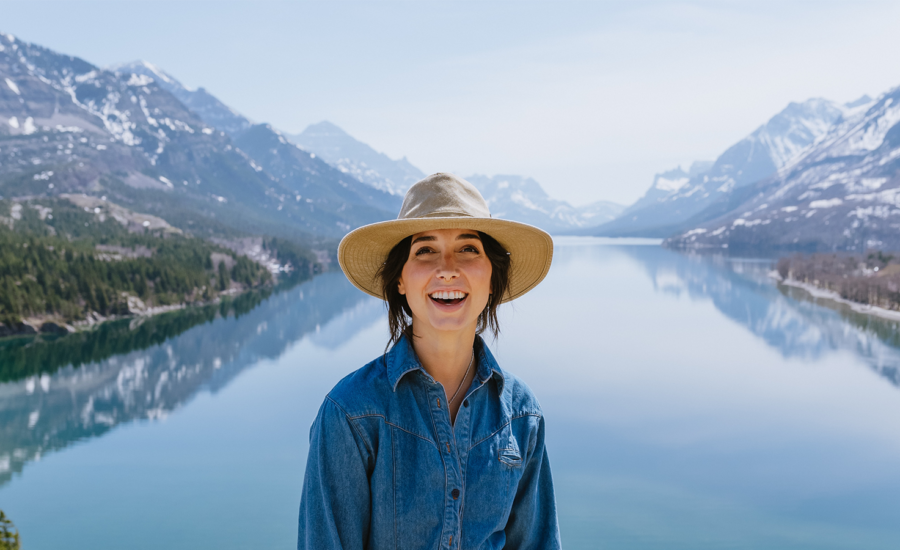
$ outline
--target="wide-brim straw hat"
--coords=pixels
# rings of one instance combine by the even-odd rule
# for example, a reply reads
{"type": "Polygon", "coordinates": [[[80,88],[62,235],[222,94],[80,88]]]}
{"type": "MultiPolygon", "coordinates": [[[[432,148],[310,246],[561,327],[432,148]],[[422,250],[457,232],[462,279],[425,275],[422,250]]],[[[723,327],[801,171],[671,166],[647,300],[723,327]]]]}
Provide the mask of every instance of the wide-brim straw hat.
{"type": "Polygon", "coordinates": [[[504,302],[520,297],[541,282],[549,271],[553,254],[553,239],[545,231],[527,224],[491,217],[487,203],[479,192],[471,183],[450,173],[436,173],[414,184],[407,192],[397,219],[367,225],[353,230],[342,239],[338,248],[338,261],[347,278],[361,291],[384,300],[378,271],[386,260],[390,250],[406,237],[421,232],[440,229],[470,229],[488,234],[501,244],[509,253],[511,261],[510,282],[504,302]]]}

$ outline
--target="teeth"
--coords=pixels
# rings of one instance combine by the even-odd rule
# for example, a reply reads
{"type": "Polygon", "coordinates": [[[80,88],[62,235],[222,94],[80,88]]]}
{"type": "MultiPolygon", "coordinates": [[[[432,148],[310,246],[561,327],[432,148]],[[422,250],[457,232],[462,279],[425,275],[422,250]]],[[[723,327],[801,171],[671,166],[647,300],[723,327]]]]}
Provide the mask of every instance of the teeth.
{"type": "Polygon", "coordinates": [[[457,299],[461,299],[465,298],[466,294],[460,291],[439,291],[431,294],[432,297],[436,299],[447,300],[457,299]]]}

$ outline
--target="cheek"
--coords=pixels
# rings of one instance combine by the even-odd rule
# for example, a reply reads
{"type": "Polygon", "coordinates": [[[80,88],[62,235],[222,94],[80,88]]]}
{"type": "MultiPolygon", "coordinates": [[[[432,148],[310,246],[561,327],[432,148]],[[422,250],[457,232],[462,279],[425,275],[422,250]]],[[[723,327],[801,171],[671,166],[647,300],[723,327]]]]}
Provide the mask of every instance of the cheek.
{"type": "Polygon", "coordinates": [[[423,277],[422,268],[416,269],[415,264],[408,262],[404,265],[399,282],[399,287],[401,294],[407,295],[408,299],[412,295],[416,293],[416,288],[421,289],[427,280],[427,277],[423,277]]]}
{"type": "Polygon", "coordinates": [[[492,293],[491,284],[492,266],[489,260],[485,259],[484,262],[480,262],[471,269],[471,278],[470,280],[478,286],[479,290],[483,290],[486,295],[492,293]]]}

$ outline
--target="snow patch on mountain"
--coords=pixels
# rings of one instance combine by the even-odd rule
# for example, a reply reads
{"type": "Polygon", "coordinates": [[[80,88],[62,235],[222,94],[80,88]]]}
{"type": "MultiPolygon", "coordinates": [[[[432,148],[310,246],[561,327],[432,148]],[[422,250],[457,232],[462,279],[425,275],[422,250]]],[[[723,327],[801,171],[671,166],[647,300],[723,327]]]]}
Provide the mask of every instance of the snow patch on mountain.
{"type": "Polygon", "coordinates": [[[743,203],[713,220],[683,232],[666,242],[675,247],[768,247],[815,250],[864,250],[870,247],[900,249],[900,111],[897,104],[900,99],[900,86],[873,100],[865,98],[843,106],[843,116],[808,148],[772,176],[754,184],[743,203]],[[749,211],[753,211],[757,224],[736,223],[749,211]],[[714,227],[716,231],[696,232],[714,227]]]}
{"type": "Polygon", "coordinates": [[[598,234],[668,236],[676,228],[699,216],[715,215],[714,205],[723,203],[738,190],[769,177],[781,170],[787,170],[812,147],[824,139],[834,125],[867,109],[872,101],[865,97],[850,104],[842,105],[817,97],[800,103],[792,103],[742,140],[730,147],[707,168],[695,170],[693,174],[687,174],[679,168],[656,176],[653,185],[641,199],[627,209],[620,218],[598,229],[598,234]]]}
{"type": "Polygon", "coordinates": [[[203,88],[192,89],[185,86],[175,78],[154,64],[141,60],[111,67],[110,70],[122,74],[131,75],[129,83],[133,82],[137,85],[147,85],[139,83],[155,82],[161,87],[173,95],[208,125],[228,133],[232,138],[236,138],[253,124],[250,120],[220,101],[203,88]]]}
{"type": "Polygon", "coordinates": [[[656,189],[666,192],[672,192],[680,189],[690,181],[688,177],[686,176],[671,179],[661,176],[657,176],[656,180],[653,186],[656,189]]]}

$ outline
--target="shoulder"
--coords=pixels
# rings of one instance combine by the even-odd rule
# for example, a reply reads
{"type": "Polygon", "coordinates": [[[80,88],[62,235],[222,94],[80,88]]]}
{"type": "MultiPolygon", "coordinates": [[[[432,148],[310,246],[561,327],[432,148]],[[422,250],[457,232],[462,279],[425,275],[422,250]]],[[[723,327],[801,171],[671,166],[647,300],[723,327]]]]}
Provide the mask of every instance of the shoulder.
{"type": "Polygon", "coordinates": [[[543,413],[540,405],[535,395],[529,386],[521,379],[508,371],[496,367],[495,372],[503,377],[503,386],[501,397],[507,407],[511,417],[532,416],[542,417],[543,413]]]}
{"type": "Polygon", "coordinates": [[[381,414],[385,398],[392,392],[387,377],[385,361],[384,356],[380,356],[361,368],[351,373],[338,382],[326,396],[326,402],[330,401],[349,417],[364,416],[370,414],[381,414]]]}
{"type": "Polygon", "coordinates": [[[499,396],[501,408],[507,416],[513,418],[525,416],[535,416],[542,417],[543,413],[539,403],[531,388],[522,380],[511,372],[501,368],[490,349],[481,337],[477,335],[475,343],[476,350],[479,354],[480,366],[489,369],[499,396]]]}

